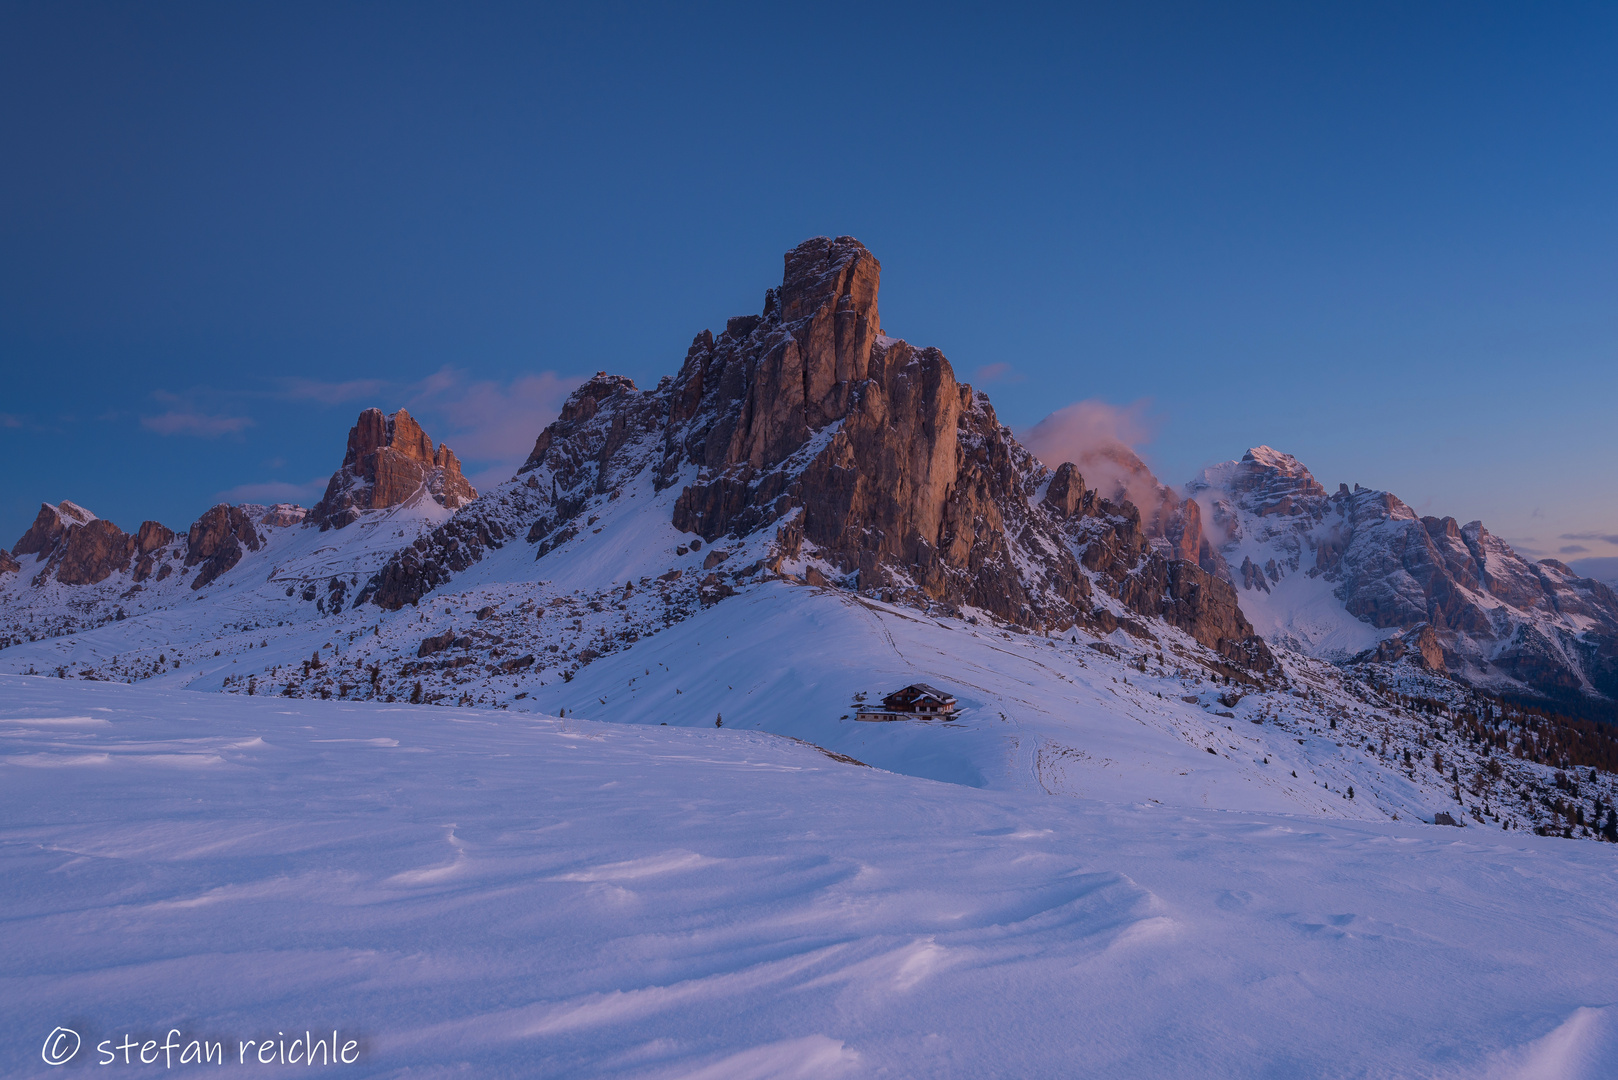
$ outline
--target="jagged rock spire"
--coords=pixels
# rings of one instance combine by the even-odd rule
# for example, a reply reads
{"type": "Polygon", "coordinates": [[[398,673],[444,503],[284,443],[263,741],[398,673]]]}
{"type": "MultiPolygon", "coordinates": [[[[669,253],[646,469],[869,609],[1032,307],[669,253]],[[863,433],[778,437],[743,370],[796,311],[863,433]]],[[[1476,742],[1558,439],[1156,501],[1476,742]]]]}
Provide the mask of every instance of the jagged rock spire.
{"type": "Polygon", "coordinates": [[[423,490],[441,505],[454,510],[477,498],[477,493],[462,476],[459,461],[446,444],[437,447],[404,408],[389,417],[374,407],[362,411],[350,432],[343,464],[332,477],[325,494],[306,519],[323,529],[343,527],[357,519],[363,511],[399,505],[423,490]]]}
{"type": "Polygon", "coordinates": [[[600,373],[576,391],[518,474],[524,479],[498,496],[501,506],[479,504],[442,526],[425,548],[402,551],[371,581],[363,595],[388,608],[414,602],[509,535],[525,531],[539,558],[580,534],[585,509],[649,471],[655,490],[677,489],[671,524],[707,542],[770,535],[771,558],[731,571],[710,570],[712,597],[766,566],[807,562],[806,581],[827,570],[864,594],[946,611],[972,607],[1028,628],[1059,629],[1081,622],[1109,631],[1131,621],[1092,593],[1098,586],[1137,614],[1164,618],[1240,664],[1265,667],[1271,659],[1236,605],[1234,588],[1196,565],[1201,527],[1189,516],[1160,553],[1142,527],[1140,511],[1087,491],[1071,465],[1054,477],[998,421],[986,396],[959,382],[944,354],[883,335],[877,305],[881,265],[857,239],[817,237],[786,253],[781,287],[767,291],[762,313],[729,319],[722,334],[698,333],[677,375],[644,392],[628,380],[600,373]],[[1182,547],[1192,561],[1173,558],[1182,547]]]}

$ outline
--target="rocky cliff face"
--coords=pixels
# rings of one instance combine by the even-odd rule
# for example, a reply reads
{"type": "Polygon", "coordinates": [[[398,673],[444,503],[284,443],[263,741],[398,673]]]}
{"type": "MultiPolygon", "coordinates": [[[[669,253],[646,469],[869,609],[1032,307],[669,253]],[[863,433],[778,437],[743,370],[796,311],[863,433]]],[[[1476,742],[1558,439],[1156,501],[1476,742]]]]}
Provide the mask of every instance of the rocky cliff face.
{"type": "Polygon", "coordinates": [[[158,521],[145,520],[134,534],[126,534],[114,524],[73,503],[65,501],[55,506],[43,504],[33,524],[0,562],[0,573],[27,569],[32,586],[41,587],[51,582],[75,586],[96,585],[127,573],[127,582],[135,585],[168,579],[179,567],[200,567],[190,583],[193,591],[211,583],[238,563],[244,551],[259,550],[263,527],[282,527],[299,523],[306,511],[289,503],[272,506],[219,504],[203,514],[182,538],[158,521]]]}
{"type": "Polygon", "coordinates": [[[11,554],[18,556],[33,554],[40,558],[48,558],[49,554],[63,540],[68,529],[86,524],[95,519],[95,514],[69,501],[64,501],[58,505],[43,504],[32,525],[13,546],[11,554]]]}
{"type": "MultiPolygon", "coordinates": [[[[390,562],[361,595],[391,609],[417,600],[490,547],[524,534],[540,556],[578,533],[585,504],[648,472],[656,490],[674,490],[672,525],[711,544],[769,536],[769,558],[729,573],[730,580],[795,564],[814,577],[892,601],[953,611],[972,607],[1029,629],[1131,625],[1130,613],[1162,618],[1234,660],[1263,668],[1272,660],[1240,612],[1234,589],[1189,558],[1203,547],[1198,510],[1160,512],[1161,534],[1173,526],[1174,538],[1154,546],[1137,508],[1088,490],[1071,464],[1052,473],[1000,425],[986,396],[959,382],[944,354],[883,335],[877,305],[881,265],[856,239],[842,237],[810,240],[787,254],[781,287],[767,291],[761,314],[732,318],[721,335],[697,334],[678,373],[647,392],[623,378],[600,374],[575,392],[556,422],[542,433],[515,483],[466,510],[390,562]]],[[[731,587],[718,570],[707,585],[718,596],[731,587]]]]}
{"type": "MultiPolygon", "coordinates": [[[[55,506],[43,504],[33,524],[12,548],[12,556],[34,555],[36,563],[45,563],[34,575],[36,585],[52,579],[70,585],[96,584],[118,572],[127,570],[137,545],[137,538],[126,534],[111,522],[103,520],[76,504],[65,501],[55,506]]],[[[163,527],[149,521],[146,526],[163,527]]]]}
{"type": "MultiPolygon", "coordinates": [[[[1483,684],[1507,684],[1557,697],[1600,696],[1618,699],[1618,597],[1604,583],[1579,577],[1559,562],[1526,560],[1475,521],[1462,526],[1454,518],[1422,517],[1391,493],[1343,485],[1332,495],[1293,457],[1259,446],[1239,460],[1209,469],[1192,486],[1194,495],[1211,506],[1213,526],[1224,536],[1223,555],[1239,569],[1239,582],[1258,610],[1282,609],[1288,596],[1309,593],[1288,580],[1325,582],[1346,615],[1377,630],[1398,632],[1364,653],[1364,659],[1392,660],[1411,655],[1429,669],[1452,672],[1483,684]]],[[[1289,637],[1286,644],[1308,648],[1309,642],[1289,637]]]]}
{"type": "Polygon", "coordinates": [[[219,504],[202,515],[189,529],[185,566],[198,568],[190,586],[194,590],[204,587],[235,566],[246,551],[258,551],[262,541],[252,521],[241,507],[219,504]]]}
{"type": "Polygon", "coordinates": [[[362,412],[350,432],[343,464],[334,474],[321,501],[310,512],[306,523],[318,525],[322,531],[347,526],[364,511],[396,506],[416,496],[429,497],[448,509],[458,509],[477,497],[477,493],[462,475],[459,461],[446,444],[437,447],[403,408],[389,417],[373,407],[362,412]]]}
{"type": "Polygon", "coordinates": [[[1211,574],[1230,580],[1230,573],[1218,551],[1205,536],[1199,505],[1160,481],[1138,455],[1122,444],[1105,444],[1085,448],[1073,464],[1085,475],[1092,477],[1097,494],[1116,504],[1130,502],[1138,508],[1145,537],[1169,559],[1194,562],[1211,574]]]}

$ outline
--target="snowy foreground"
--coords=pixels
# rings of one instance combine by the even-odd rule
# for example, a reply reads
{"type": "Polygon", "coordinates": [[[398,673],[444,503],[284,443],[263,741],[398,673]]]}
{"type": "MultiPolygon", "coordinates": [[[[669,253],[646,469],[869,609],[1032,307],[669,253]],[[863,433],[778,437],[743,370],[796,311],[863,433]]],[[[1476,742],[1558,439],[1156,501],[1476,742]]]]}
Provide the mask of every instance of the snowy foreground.
{"type": "Polygon", "coordinates": [[[807,745],[763,732],[623,725],[487,711],[259,698],[3,675],[0,679],[0,797],[3,807],[0,1068],[8,1077],[220,1068],[135,1063],[142,1040],[220,1041],[230,1070],[391,1076],[904,1077],[1618,1077],[1618,866],[1611,847],[1477,828],[1126,804],[928,781],[836,760],[807,745]],[[357,1062],[328,1069],[239,1063],[240,1043],[336,1030],[356,1043],[357,1062]],[[57,1025],[79,1031],[84,1047],[62,1070],[44,1065],[40,1046],[57,1025]],[[135,1036],[131,1065],[95,1050],[135,1036]]]}

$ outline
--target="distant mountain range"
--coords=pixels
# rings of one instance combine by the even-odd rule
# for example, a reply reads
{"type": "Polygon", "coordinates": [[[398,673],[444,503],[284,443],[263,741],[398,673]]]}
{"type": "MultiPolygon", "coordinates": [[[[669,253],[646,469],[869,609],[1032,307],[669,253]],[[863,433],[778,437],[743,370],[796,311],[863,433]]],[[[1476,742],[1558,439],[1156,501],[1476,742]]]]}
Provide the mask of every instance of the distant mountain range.
{"type": "MultiPolygon", "coordinates": [[[[463,479],[454,452],[430,439],[406,412],[364,411],[351,431],[344,459],[316,508],[216,505],[182,533],[148,520],[130,534],[69,501],[46,507],[0,563],[0,640],[13,647],[120,624],[120,638],[161,633],[168,613],[230,595],[284,629],[364,607],[396,613],[486,578],[485,560],[523,552],[537,581],[566,563],[584,592],[623,577],[579,570],[573,555],[600,545],[678,540],[650,578],[665,610],[710,606],[768,579],[806,582],[945,617],[979,618],[1038,633],[1151,636],[1164,626],[1186,634],[1221,668],[1263,679],[1281,650],[1336,663],[1403,664],[1488,689],[1574,704],[1618,702],[1618,598],[1610,586],[1557,561],[1524,559],[1478,523],[1419,516],[1391,493],[1355,488],[1328,493],[1294,457],[1261,446],[1172,490],[1123,449],[1068,462],[1040,462],[997,419],[987,395],[959,382],[943,354],[884,334],[877,308],[880,264],[856,239],[811,239],[787,254],[781,286],[767,290],[762,310],[696,336],[680,369],[649,390],[603,372],[577,389],[512,480],[481,496],[463,479]],[[601,521],[626,496],[643,520],[620,539],[598,540],[601,521]]],[[[602,653],[595,641],[527,660],[536,672],[574,670],[602,653]]],[[[416,683],[419,644],[377,666],[373,686],[416,683]]],[[[628,565],[617,549],[584,560],[601,568],[628,565]]],[[[301,692],[304,682],[280,680],[277,692],[301,692]]]]}

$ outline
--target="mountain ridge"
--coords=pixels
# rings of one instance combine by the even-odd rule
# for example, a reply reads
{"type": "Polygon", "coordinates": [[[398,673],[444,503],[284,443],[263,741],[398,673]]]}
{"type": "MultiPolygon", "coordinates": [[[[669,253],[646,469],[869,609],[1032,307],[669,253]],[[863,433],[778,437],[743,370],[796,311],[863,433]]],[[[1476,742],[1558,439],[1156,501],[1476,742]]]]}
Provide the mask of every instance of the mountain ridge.
{"type": "MultiPolygon", "coordinates": [[[[1463,668],[1467,604],[1550,637],[1586,632],[1565,610],[1519,619],[1499,595],[1470,588],[1442,558],[1426,579],[1374,558],[1390,536],[1462,557],[1468,527],[1427,524],[1386,493],[1326,492],[1297,460],[1261,446],[1188,492],[1162,486],[1133,454],[1110,455],[1090,483],[1074,461],[1049,467],[998,421],[987,396],[958,380],[946,356],[885,332],[876,309],[880,264],[853,238],[817,238],[786,256],[781,286],[766,291],[763,310],[696,336],[678,370],[650,389],[602,372],[576,389],[513,478],[453,508],[443,472],[452,458],[400,413],[361,412],[334,480],[327,528],[299,507],[215,506],[182,534],[155,524],[120,543],[158,545],[84,585],[43,572],[95,515],[52,507],[19,571],[0,574],[0,671],[92,680],[148,681],[248,695],[429,703],[588,716],[626,723],[752,727],[801,739],[880,767],[952,782],[1128,799],[1147,787],[1190,805],[1281,808],[1352,817],[1397,816],[1601,836],[1618,787],[1591,771],[1618,767],[1618,739],[1456,680],[1488,672],[1463,668]],[[871,725],[852,719],[868,696],[916,680],[949,688],[963,708],[950,724],[871,725]],[[402,442],[410,491],[380,461],[402,442]],[[1347,603],[1386,613],[1381,627],[1349,612],[1347,603]]],[[[1531,568],[1478,532],[1490,580],[1561,580],[1555,567],[1531,568]]],[[[1501,653],[1477,654],[1504,675],[1501,692],[1528,688],[1501,653]]]]}
{"type": "Polygon", "coordinates": [[[1579,576],[1557,559],[1527,560],[1475,520],[1462,526],[1452,517],[1421,516],[1390,492],[1343,485],[1330,495],[1297,459],[1261,445],[1238,460],[1210,467],[1187,486],[1188,494],[1208,504],[1208,516],[1246,604],[1276,643],[1332,659],[1397,659],[1409,652],[1434,671],[1456,674],[1472,684],[1508,692],[1536,692],[1552,699],[1618,698],[1618,594],[1599,580],[1579,576]],[[1308,619],[1323,614],[1319,596],[1289,586],[1281,599],[1283,580],[1298,576],[1327,585],[1344,612],[1364,630],[1356,639],[1312,632],[1308,619]]]}
{"type": "Polygon", "coordinates": [[[350,431],[344,457],[315,508],[216,505],[182,534],[149,520],[131,535],[71,502],[45,507],[0,566],[0,577],[99,588],[126,580],[118,596],[58,603],[60,617],[32,622],[63,633],[124,614],[129,601],[179,572],[194,593],[225,577],[275,529],[303,525],[330,533],[413,501],[428,511],[398,529],[394,553],[364,574],[332,575],[313,598],[324,609],[353,599],[396,611],[447,585],[492,550],[523,537],[539,559],[579,535],[590,508],[645,472],[654,492],[674,491],[668,523],[713,548],[751,547],[748,560],[706,566],[697,595],[710,604],[783,568],[883,600],[950,614],[975,609],[1028,630],[1149,633],[1142,620],[1161,620],[1186,632],[1239,669],[1267,670],[1273,645],[1336,661],[1411,662],[1486,688],[1562,700],[1618,698],[1618,596],[1554,560],[1526,561],[1476,523],[1421,517],[1390,493],[1344,487],[1331,495],[1295,457],[1261,445],[1176,489],[1161,483],[1128,447],[1103,445],[1074,455],[1098,478],[1091,487],[1075,462],[1042,462],[999,422],[987,395],[959,381],[944,354],[886,334],[879,315],[880,262],[852,236],[806,240],[784,256],[782,282],[766,291],[762,310],[695,336],[678,371],[643,391],[627,378],[600,373],[574,391],[510,483],[480,500],[447,445],[435,445],[407,411],[363,410],[350,431]]]}
{"type": "Polygon", "coordinates": [[[1159,483],[1131,452],[1095,459],[1093,484],[1072,460],[1050,468],[999,422],[987,395],[959,381],[944,354],[885,333],[876,307],[881,266],[854,238],[816,238],[789,253],[762,310],[696,336],[678,370],[647,390],[604,372],[578,387],[512,479],[462,503],[447,468],[454,459],[404,414],[360,413],[319,521],[301,508],[217,505],[182,533],[154,524],[107,546],[113,565],[93,584],[60,575],[70,550],[105,531],[84,508],[51,507],[16,572],[0,572],[0,671],[261,695],[443,704],[611,719],[622,724],[721,725],[785,734],[886,769],[961,784],[1129,800],[1151,789],[1155,800],[1366,818],[1412,818],[1586,836],[1616,836],[1618,737],[1479,692],[1421,660],[1445,655],[1436,631],[1394,634],[1349,615],[1323,574],[1266,572],[1282,541],[1343,567],[1358,566],[1354,535],[1329,533],[1336,503],[1273,451],[1255,455],[1251,482],[1185,495],[1159,483]],[[1332,663],[1292,648],[1267,603],[1299,582],[1310,587],[1355,644],[1332,663]],[[862,703],[909,681],[948,687],[962,707],[949,722],[859,723],[862,703]],[[1225,522],[1264,536],[1269,552],[1231,547],[1225,522]]]}

